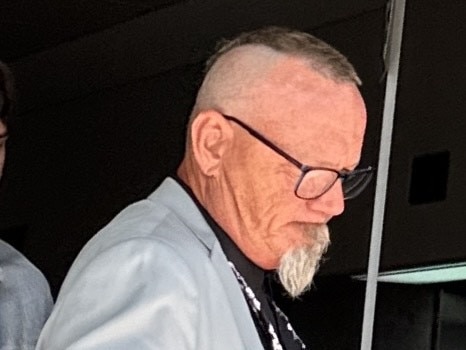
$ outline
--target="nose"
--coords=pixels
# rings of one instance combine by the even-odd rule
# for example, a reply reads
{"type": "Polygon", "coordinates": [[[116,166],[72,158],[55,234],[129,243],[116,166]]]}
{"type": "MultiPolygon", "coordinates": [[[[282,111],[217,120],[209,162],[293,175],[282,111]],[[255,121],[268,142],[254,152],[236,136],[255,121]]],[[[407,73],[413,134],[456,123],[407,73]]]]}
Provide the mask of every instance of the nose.
{"type": "Polygon", "coordinates": [[[311,205],[312,210],[321,212],[330,218],[342,214],[344,210],[344,197],[341,180],[338,180],[328,191],[321,196],[313,200],[308,201],[313,203],[311,205]]]}

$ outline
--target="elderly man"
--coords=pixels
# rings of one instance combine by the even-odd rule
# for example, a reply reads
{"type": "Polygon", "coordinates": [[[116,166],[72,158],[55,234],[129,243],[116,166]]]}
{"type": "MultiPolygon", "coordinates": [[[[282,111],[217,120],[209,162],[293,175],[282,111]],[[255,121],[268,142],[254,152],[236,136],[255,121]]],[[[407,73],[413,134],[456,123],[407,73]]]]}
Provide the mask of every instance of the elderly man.
{"type": "Polygon", "coordinates": [[[63,285],[54,311],[41,336],[38,348],[50,350],[61,349],[305,349],[304,345],[271,297],[264,278],[266,272],[276,270],[283,285],[292,297],[297,297],[309,287],[321,256],[329,242],[327,222],[344,211],[344,200],[356,196],[366,185],[372,173],[372,168],[354,170],[359,161],[366,121],[365,106],[357,86],[360,80],[345,57],[325,43],[305,33],[273,27],[242,34],[232,41],[224,43],[207,64],[207,71],[189,121],[186,153],[176,176],[167,178],[156,191],[145,200],[129,206],[87,244],[73,265],[63,285]]]}
{"type": "MultiPolygon", "coordinates": [[[[30,350],[34,349],[41,330],[52,309],[53,302],[48,283],[40,271],[19,252],[4,241],[0,240],[0,350],[30,350]]],[[[7,120],[13,108],[13,87],[11,75],[7,67],[0,61],[0,177],[4,166],[7,135],[7,120]]]]}

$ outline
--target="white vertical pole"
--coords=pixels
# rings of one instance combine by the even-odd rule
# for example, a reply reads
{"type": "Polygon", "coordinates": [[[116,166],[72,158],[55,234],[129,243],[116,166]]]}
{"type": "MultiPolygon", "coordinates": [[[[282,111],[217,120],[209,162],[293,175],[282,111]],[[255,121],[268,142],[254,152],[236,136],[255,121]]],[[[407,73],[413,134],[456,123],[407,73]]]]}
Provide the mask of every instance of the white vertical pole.
{"type": "Polygon", "coordinates": [[[373,328],[376,300],[377,283],[382,237],[388,176],[394,114],[395,110],[399,62],[402,38],[405,7],[405,0],[392,0],[389,26],[387,36],[387,57],[386,62],[387,76],[379,154],[379,160],[377,170],[377,181],[375,195],[368,266],[361,344],[361,350],[370,350],[372,345],[373,328]]]}

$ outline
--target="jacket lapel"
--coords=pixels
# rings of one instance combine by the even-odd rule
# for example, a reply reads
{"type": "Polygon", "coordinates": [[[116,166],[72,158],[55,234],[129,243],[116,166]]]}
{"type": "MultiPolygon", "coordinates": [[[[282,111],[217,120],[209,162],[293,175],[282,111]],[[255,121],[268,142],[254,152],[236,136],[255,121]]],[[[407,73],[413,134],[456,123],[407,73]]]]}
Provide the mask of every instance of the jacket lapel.
{"type": "Polygon", "coordinates": [[[192,199],[180,185],[173,178],[166,178],[159,188],[149,198],[150,201],[156,198],[175,213],[207,249],[210,253],[210,258],[214,267],[222,283],[238,328],[241,334],[245,349],[252,350],[264,349],[259,337],[248,306],[240,286],[229,265],[225,255],[215,235],[192,199]]]}

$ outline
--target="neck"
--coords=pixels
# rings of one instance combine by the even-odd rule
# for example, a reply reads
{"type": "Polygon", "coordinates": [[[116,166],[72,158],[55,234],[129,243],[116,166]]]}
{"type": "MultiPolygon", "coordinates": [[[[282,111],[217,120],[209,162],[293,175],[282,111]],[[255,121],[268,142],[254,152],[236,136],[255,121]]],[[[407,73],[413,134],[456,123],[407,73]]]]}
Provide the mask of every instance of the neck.
{"type": "Polygon", "coordinates": [[[211,176],[205,176],[187,156],[182,162],[177,171],[179,177],[192,191],[198,201],[209,214],[220,226],[240,250],[255,264],[265,270],[271,270],[277,268],[278,262],[275,257],[271,260],[261,251],[257,251],[257,244],[251,243],[251,234],[245,234],[248,230],[242,218],[244,214],[235,199],[232,195],[235,191],[228,185],[228,181],[223,181],[211,176]]]}

